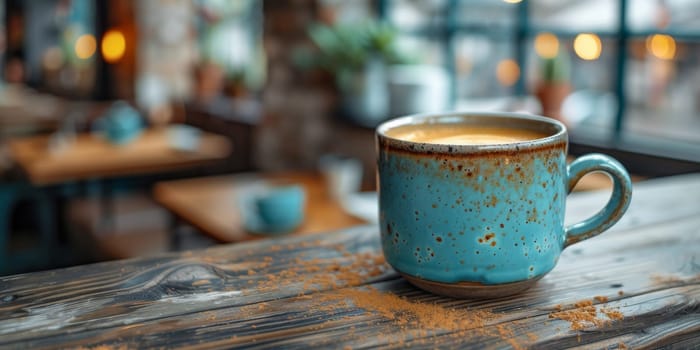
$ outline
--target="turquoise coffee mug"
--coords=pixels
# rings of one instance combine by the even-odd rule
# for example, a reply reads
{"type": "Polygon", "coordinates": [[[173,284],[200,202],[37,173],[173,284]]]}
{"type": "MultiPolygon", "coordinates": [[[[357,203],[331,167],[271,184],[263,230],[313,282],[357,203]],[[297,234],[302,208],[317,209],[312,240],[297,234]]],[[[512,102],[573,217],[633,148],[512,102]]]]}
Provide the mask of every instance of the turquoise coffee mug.
{"type": "Polygon", "coordinates": [[[284,232],[293,230],[302,223],[304,216],[305,193],[303,188],[297,184],[292,186],[277,187],[270,189],[269,192],[257,198],[256,205],[258,212],[260,218],[270,232],[284,232]]]}
{"type": "Polygon", "coordinates": [[[97,129],[101,130],[104,135],[109,142],[115,145],[124,145],[128,144],[139,136],[143,130],[143,125],[141,117],[138,112],[125,101],[117,101],[111,105],[109,109],[96,122],[97,129]]]}
{"type": "Polygon", "coordinates": [[[618,221],[629,205],[633,188],[628,174],[620,163],[605,155],[591,154],[578,158],[568,166],[566,160],[568,141],[566,126],[550,118],[516,113],[454,113],[442,115],[420,115],[404,117],[389,121],[377,127],[379,205],[382,248],[386,260],[411,283],[430,292],[458,297],[494,297],[513,294],[528,288],[554,267],[563,249],[570,245],[601,233],[618,221]],[[511,143],[473,144],[456,144],[412,141],[403,137],[387,135],[400,128],[418,126],[417,130],[442,123],[449,128],[465,126],[514,129],[541,134],[539,138],[511,143]],[[588,220],[564,227],[565,198],[582,176],[593,171],[601,171],[611,176],[614,185],[612,197],[603,209],[588,220]]]}
{"type": "Polygon", "coordinates": [[[306,193],[302,186],[298,185],[257,185],[259,186],[252,185],[247,191],[245,190],[240,193],[239,201],[241,212],[246,230],[252,233],[265,234],[279,234],[291,232],[297,228],[303,223],[305,212],[306,193]]]}

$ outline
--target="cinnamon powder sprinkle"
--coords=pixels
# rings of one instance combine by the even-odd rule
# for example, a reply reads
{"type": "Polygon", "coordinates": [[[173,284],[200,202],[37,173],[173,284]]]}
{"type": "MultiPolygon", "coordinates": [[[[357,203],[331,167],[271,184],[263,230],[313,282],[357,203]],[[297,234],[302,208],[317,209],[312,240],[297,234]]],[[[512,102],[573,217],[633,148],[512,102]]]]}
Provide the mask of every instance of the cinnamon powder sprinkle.
{"type": "MultiPolygon", "coordinates": [[[[290,261],[278,262],[287,265],[283,270],[272,269],[265,275],[258,273],[254,276],[250,274],[252,270],[245,272],[248,277],[262,277],[255,280],[255,293],[271,292],[286,288],[300,289],[299,299],[313,299],[313,313],[326,312],[331,314],[340,315],[351,309],[362,309],[366,313],[359,315],[345,315],[341,317],[359,317],[365,320],[368,314],[378,316],[376,327],[386,327],[379,337],[391,344],[404,344],[408,342],[427,342],[426,345],[438,346],[443,341],[457,341],[472,335],[501,339],[515,349],[522,349],[535,340],[537,335],[518,336],[509,324],[503,324],[487,327],[488,322],[497,316],[486,310],[471,310],[460,308],[452,308],[435,303],[414,301],[387,291],[382,291],[366,284],[391,271],[382,254],[371,252],[350,253],[343,245],[325,245],[337,253],[331,256],[310,258],[301,254],[290,261]],[[323,292],[309,296],[307,293],[317,291],[323,292]]],[[[260,305],[257,311],[252,307],[243,307],[244,314],[253,314],[265,309],[267,305],[260,305]]],[[[272,257],[265,257],[264,262],[269,266],[274,266],[272,257]]]]}
{"type": "Polygon", "coordinates": [[[594,296],[594,300],[600,303],[604,303],[608,302],[608,298],[605,296],[594,296]]]}
{"type": "Polygon", "coordinates": [[[602,308],[601,311],[603,313],[611,320],[620,320],[624,319],[624,314],[618,310],[602,308]]]}
{"type": "Polygon", "coordinates": [[[666,275],[654,274],[650,276],[650,278],[653,284],[657,286],[670,285],[668,284],[673,285],[683,283],[684,281],[683,279],[675,275],[666,275]]]}
{"type": "Polygon", "coordinates": [[[408,300],[389,292],[383,292],[371,287],[364,289],[341,289],[326,297],[326,301],[340,298],[349,300],[353,305],[389,320],[396,325],[422,328],[428,330],[460,331],[484,327],[485,321],[493,317],[492,313],[484,310],[466,311],[446,308],[440,305],[413,301],[408,300]]]}
{"type": "MultiPolygon", "coordinates": [[[[409,341],[438,348],[442,346],[453,346],[453,342],[470,337],[484,337],[500,339],[516,350],[524,349],[537,340],[537,335],[530,333],[526,334],[524,339],[514,332],[513,325],[502,323],[488,327],[489,322],[495,319],[496,315],[487,310],[477,310],[455,309],[428,302],[413,301],[388,291],[381,291],[369,285],[359,289],[355,288],[345,288],[328,291],[320,295],[313,296],[322,304],[313,308],[318,311],[329,311],[333,313],[341,313],[348,309],[357,308],[362,309],[369,314],[379,316],[384,321],[375,321],[374,326],[382,329],[378,338],[392,345],[407,346],[409,341]],[[400,331],[396,332],[397,327],[400,331]]],[[[362,318],[366,322],[366,313],[362,318]]]]}
{"type": "MultiPolygon", "coordinates": [[[[390,269],[385,262],[383,255],[367,252],[347,255],[345,249],[340,247],[334,247],[343,257],[333,259],[321,258],[306,259],[298,257],[292,261],[292,266],[284,270],[266,274],[264,280],[258,281],[256,286],[258,291],[268,292],[294,286],[296,284],[301,284],[303,290],[317,291],[361,285],[371,278],[380,276],[390,269]]],[[[266,257],[266,263],[272,263],[272,258],[266,257]]]]}
{"type": "Polygon", "coordinates": [[[594,327],[599,328],[607,326],[613,321],[618,321],[624,319],[624,314],[618,310],[613,308],[599,308],[594,305],[594,300],[602,303],[607,302],[607,297],[597,296],[592,300],[584,300],[574,303],[573,308],[564,310],[563,311],[560,305],[554,306],[558,311],[550,313],[548,317],[554,319],[559,319],[570,322],[570,330],[582,330],[594,327]]]}

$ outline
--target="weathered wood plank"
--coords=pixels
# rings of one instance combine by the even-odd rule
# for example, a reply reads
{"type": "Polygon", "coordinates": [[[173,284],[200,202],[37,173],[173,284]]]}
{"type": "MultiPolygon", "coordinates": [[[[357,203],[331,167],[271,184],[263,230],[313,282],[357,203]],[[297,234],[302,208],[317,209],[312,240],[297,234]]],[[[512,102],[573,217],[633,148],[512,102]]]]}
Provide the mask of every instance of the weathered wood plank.
{"type": "MultiPolygon", "coordinates": [[[[275,240],[220,247],[201,251],[86,266],[41,273],[0,278],[0,347],[57,348],[106,345],[139,348],[164,346],[201,348],[240,347],[256,348],[361,347],[470,348],[524,346],[555,348],[573,346],[612,347],[621,342],[635,348],[696,345],[700,331],[700,220],[700,177],[682,177],[677,183],[663,181],[657,186],[640,184],[627,220],[610,232],[567,249],[556,268],[531,290],[514,297],[489,300],[456,300],[435,296],[413,288],[389,268],[369,273],[379,253],[378,231],[372,226],[317,236],[275,240]],[[437,304],[445,313],[487,310],[492,313],[483,327],[468,329],[446,329],[411,321],[402,323],[364,304],[367,297],[386,296],[387,292],[412,303],[437,304]],[[597,309],[609,308],[623,313],[625,319],[583,330],[570,330],[570,322],[550,317],[559,305],[564,311],[580,300],[594,300],[597,309]],[[347,271],[365,271],[357,274],[347,277],[347,271]],[[335,287],[329,278],[344,282],[335,287]]],[[[579,196],[572,196],[569,209],[577,211],[579,196]]]]}
{"type": "MultiPolygon", "coordinates": [[[[223,308],[184,317],[163,319],[153,323],[137,323],[107,331],[93,330],[82,333],[71,333],[53,338],[42,338],[30,343],[31,347],[51,346],[58,340],[64,341],[63,346],[84,345],[91,346],[104,345],[116,340],[141,348],[162,345],[166,338],[168,346],[196,346],[200,342],[206,347],[216,344],[229,346],[268,347],[302,347],[306,344],[325,346],[343,344],[359,348],[369,346],[400,346],[411,345],[433,349],[434,345],[464,347],[463,338],[481,340],[475,347],[508,345],[507,340],[502,338],[498,326],[508,320],[509,339],[516,339],[521,345],[547,345],[558,348],[599,342],[613,336],[629,345],[645,346],[654,345],[670,332],[698,332],[700,325],[700,318],[696,317],[700,284],[696,284],[639,295],[601,304],[616,309],[628,316],[624,320],[596,329],[590,329],[583,333],[568,331],[569,326],[565,321],[553,320],[548,317],[551,310],[537,309],[530,315],[513,320],[508,315],[500,314],[498,319],[483,329],[459,332],[459,338],[448,332],[428,331],[424,334],[418,329],[408,329],[387,321],[381,317],[352,307],[332,309],[330,316],[327,309],[313,309],[319,304],[310,297],[295,297],[290,300],[274,300],[264,306],[250,305],[243,309],[223,308]],[[652,336],[640,337],[652,329],[656,330],[652,336]],[[146,340],[142,334],[150,334],[146,340]]],[[[415,296],[414,290],[400,279],[375,285],[379,289],[415,296]]],[[[432,296],[421,294],[417,300],[428,301],[433,300],[432,296]]],[[[465,305],[452,305],[459,309],[465,305]]]]}
{"type": "MultiPolygon", "coordinates": [[[[59,286],[50,281],[46,287],[34,287],[28,283],[23,285],[25,290],[10,287],[2,291],[7,295],[22,295],[11,305],[16,309],[31,305],[36,308],[50,304],[54,301],[71,302],[71,296],[78,300],[84,300],[87,295],[94,304],[101,296],[112,298],[124,291],[134,294],[152,292],[153,287],[162,288],[166,296],[176,296],[201,291],[198,287],[189,285],[198,281],[206,281],[205,288],[217,287],[240,290],[247,289],[250,280],[257,283],[270,273],[291,268],[295,258],[304,254],[311,255],[327,264],[346,262],[348,258],[342,259],[337,251],[317,251],[319,247],[305,246],[278,252],[274,257],[274,266],[260,270],[253,276],[248,276],[248,271],[266,265],[265,257],[274,255],[242,256],[230,259],[225,250],[214,249],[206,256],[193,256],[178,260],[150,259],[144,262],[149,268],[133,264],[110,269],[98,269],[103,273],[70,282],[71,276],[80,276],[85,267],[65,270],[61,277],[70,280],[59,286]]],[[[564,252],[558,267],[551,274],[560,280],[567,279],[565,275],[559,276],[560,271],[574,271],[578,267],[594,268],[599,265],[610,268],[621,265],[623,269],[629,269],[624,256],[615,253],[621,247],[638,250],[646,245],[655,250],[664,244],[679,243],[681,247],[690,247],[700,228],[700,217],[695,217],[678,222],[665,228],[678,234],[669,238],[669,234],[652,226],[644,230],[631,231],[636,237],[629,238],[625,231],[608,234],[604,242],[602,237],[582,243],[564,252]]],[[[328,241],[320,240],[318,244],[327,247],[340,244],[355,252],[366,251],[377,246],[376,233],[372,228],[362,228],[343,234],[327,237],[328,241]]],[[[9,305],[0,305],[0,311],[7,312],[12,310],[9,305]]],[[[679,258],[679,254],[673,253],[670,259],[679,258]]],[[[653,267],[661,273],[664,266],[653,267]]],[[[299,294],[302,290],[293,290],[291,294],[299,294]]],[[[295,246],[290,242],[286,248],[295,246]]],[[[653,263],[644,264],[645,268],[653,263]]]]}
{"type": "MultiPolygon", "coordinates": [[[[700,174],[685,175],[651,180],[634,184],[632,200],[628,211],[616,225],[611,228],[610,232],[626,230],[651,224],[669,222],[700,213],[700,174]]],[[[578,192],[571,194],[567,202],[566,219],[567,224],[580,221],[601,209],[610,196],[610,191],[578,192]]]]}
{"type": "MultiPolygon", "coordinates": [[[[623,253],[611,257],[609,253],[625,243],[621,238],[617,244],[601,244],[600,249],[584,249],[574,254],[580,261],[571,263],[555,270],[532,290],[516,299],[506,299],[490,301],[456,301],[418,292],[400,279],[396,279],[391,290],[406,293],[417,301],[433,300],[445,304],[487,308],[506,315],[509,320],[521,320],[532,316],[533,309],[546,314],[557,304],[572,303],[580,299],[591,298],[596,295],[607,295],[613,302],[619,289],[625,287],[625,298],[637,296],[655,288],[662,288],[664,284],[677,285],[681,278],[699,273],[696,267],[677,257],[690,256],[696,251],[694,246],[687,244],[687,240],[672,240],[673,248],[662,251],[651,260],[646,256],[657,250],[657,241],[668,238],[654,230],[638,233],[644,238],[631,243],[623,253]],[[649,271],[655,271],[662,277],[674,272],[673,278],[658,281],[649,277],[649,271]],[[609,266],[605,270],[597,271],[600,265],[609,266]],[[576,274],[568,272],[577,269],[581,272],[576,274]],[[577,289],[571,290],[571,285],[576,285],[577,289]],[[620,271],[628,272],[621,276],[620,271]],[[614,285],[623,287],[609,288],[614,285]],[[628,269],[629,264],[635,269],[628,269]]],[[[163,322],[175,325],[176,329],[166,328],[164,334],[187,329],[198,330],[201,324],[196,322],[193,327],[186,327],[184,321],[174,322],[184,314],[194,317],[195,322],[210,317],[217,320],[223,320],[227,314],[235,320],[242,311],[236,310],[276,300],[267,298],[260,300],[258,295],[248,295],[242,291],[238,293],[219,292],[212,294],[199,294],[196,298],[184,294],[159,300],[148,306],[142,301],[134,305],[142,309],[129,310],[129,304],[119,303],[114,309],[104,305],[83,305],[76,308],[89,311],[75,319],[76,324],[55,331],[59,338],[66,331],[79,336],[81,329],[92,329],[82,320],[91,320],[100,329],[110,325],[111,319],[129,311],[137,313],[132,319],[148,320],[147,315],[163,315],[168,312],[175,312],[172,319],[155,317],[152,323],[139,321],[140,327],[132,323],[128,329],[150,334],[155,333],[163,322]],[[215,310],[211,310],[211,302],[218,303],[215,310]],[[175,310],[180,306],[190,306],[185,310],[175,310]]],[[[284,305],[294,305],[297,318],[308,321],[324,315],[318,324],[297,325],[297,332],[308,336],[313,333],[299,331],[312,326],[319,327],[335,316],[326,312],[321,315],[304,312],[313,309],[313,301],[307,297],[298,297],[291,303],[285,299],[268,307],[275,312],[271,315],[259,315],[251,314],[246,317],[248,324],[228,330],[225,334],[234,334],[240,337],[248,336],[245,328],[254,335],[264,331],[266,326],[260,325],[255,329],[250,328],[251,322],[280,321],[275,316],[281,314],[294,315],[293,311],[284,310],[284,305]]],[[[699,217],[687,222],[680,222],[673,228],[677,233],[695,229],[696,234],[685,236],[698,238],[699,217]]],[[[358,314],[362,310],[342,310],[339,315],[358,314]]],[[[371,316],[370,320],[358,323],[369,325],[377,321],[377,316],[371,316]]],[[[129,339],[129,334],[119,333],[118,338],[129,339]]],[[[290,287],[291,295],[295,295],[299,292],[290,287]]],[[[56,339],[45,339],[50,345],[56,339]]],[[[182,339],[193,339],[191,334],[182,339]]],[[[283,333],[286,340],[289,334],[283,333]]],[[[270,271],[260,270],[263,274],[270,271]]],[[[80,337],[80,342],[87,340],[80,337]]]]}

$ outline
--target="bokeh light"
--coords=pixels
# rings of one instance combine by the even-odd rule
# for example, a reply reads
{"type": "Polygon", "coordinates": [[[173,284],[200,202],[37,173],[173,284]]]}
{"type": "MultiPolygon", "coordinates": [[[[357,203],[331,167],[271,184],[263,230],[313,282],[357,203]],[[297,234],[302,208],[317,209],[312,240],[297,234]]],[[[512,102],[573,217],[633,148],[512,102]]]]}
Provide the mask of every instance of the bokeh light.
{"type": "Polygon", "coordinates": [[[90,34],[83,34],[76,40],[75,45],[75,53],[78,58],[83,59],[87,59],[91,57],[95,53],[96,49],[96,40],[94,36],[90,34]]]}
{"type": "Polygon", "coordinates": [[[675,57],[676,49],[676,43],[672,36],[661,34],[650,35],[646,40],[646,45],[648,52],[659,59],[670,60],[675,57]]]}
{"type": "Polygon", "coordinates": [[[574,51],[581,59],[586,60],[595,60],[599,58],[601,54],[602,50],[602,44],[600,39],[597,35],[588,33],[582,33],[578,34],[574,40],[574,51]]]}
{"type": "Polygon", "coordinates": [[[557,56],[559,49],[559,40],[554,34],[550,33],[539,33],[535,38],[534,42],[534,46],[536,54],[542,58],[553,58],[557,56]]]}
{"type": "Polygon", "coordinates": [[[102,54],[106,62],[110,63],[114,63],[120,60],[124,56],[126,49],[126,41],[125,37],[123,33],[117,30],[110,30],[102,37],[101,50],[102,54]]]}
{"type": "Polygon", "coordinates": [[[514,85],[518,80],[520,76],[520,68],[516,61],[512,59],[504,59],[497,64],[496,71],[497,78],[500,84],[507,87],[514,85]]]}

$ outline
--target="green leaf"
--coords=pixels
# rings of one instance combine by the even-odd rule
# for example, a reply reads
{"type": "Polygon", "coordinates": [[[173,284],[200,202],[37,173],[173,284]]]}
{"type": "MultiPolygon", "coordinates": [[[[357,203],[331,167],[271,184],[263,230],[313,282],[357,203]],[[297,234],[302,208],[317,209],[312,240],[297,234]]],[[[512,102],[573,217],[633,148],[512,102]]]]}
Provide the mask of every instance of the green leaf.
{"type": "Polygon", "coordinates": [[[319,49],[318,65],[333,72],[337,75],[342,71],[355,71],[363,69],[370,57],[378,57],[391,64],[396,63],[406,63],[405,55],[400,54],[395,47],[397,36],[396,30],[388,24],[374,21],[367,21],[358,23],[348,23],[331,26],[320,24],[316,24],[309,27],[308,32],[310,39],[319,49]]]}

